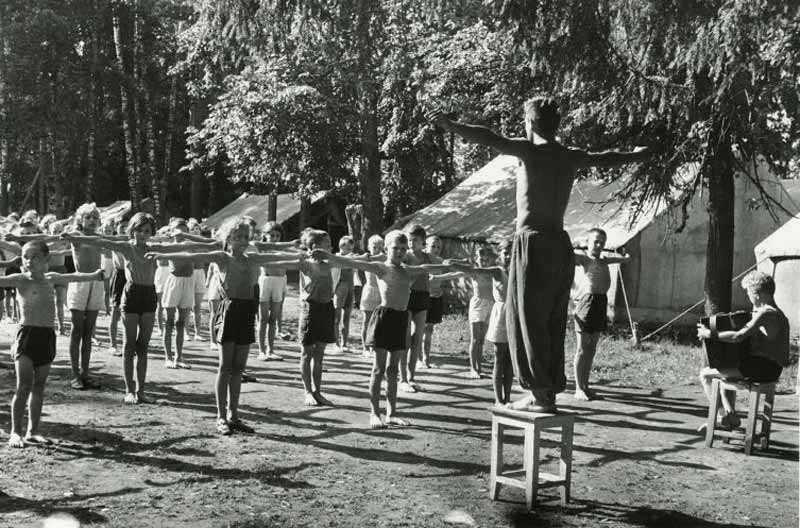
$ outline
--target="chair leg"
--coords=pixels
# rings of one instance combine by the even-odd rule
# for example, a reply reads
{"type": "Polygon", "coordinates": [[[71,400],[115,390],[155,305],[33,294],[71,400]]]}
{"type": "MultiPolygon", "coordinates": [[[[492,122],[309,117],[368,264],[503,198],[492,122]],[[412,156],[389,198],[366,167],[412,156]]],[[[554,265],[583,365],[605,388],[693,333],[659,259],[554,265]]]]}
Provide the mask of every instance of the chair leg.
{"type": "Polygon", "coordinates": [[[526,488],[526,503],[528,510],[533,510],[537,499],[539,467],[539,451],[540,429],[534,426],[525,429],[524,461],[526,488]]]}
{"type": "Polygon", "coordinates": [[[712,397],[709,406],[706,434],[705,447],[712,447],[713,443],[714,435],[716,424],[717,415],[720,403],[720,383],[718,379],[714,379],[712,382],[712,391],[711,389],[712,397]]]}
{"type": "Polygon", "coordinates": [[[560,489],[561,503],[565,507],[570,499],[571,485],[572,446],[573,444],[573,423],[567,423],[562,426],[561,458],[559,464],[560,468],[560,478],[565,481],[563,485],[560,489]]]}
{"type": "Polygon", "coordinates": [[[769,443],[771,431],[771,427],[774,404],[774,400],[775,394],[773,389],[766,393],[764,399],[764,410],[762,415],[761,438],[761,444],[760,446],[762,450],[767,450],[769,447],[769,443]]]}
{"type": "Polygon", "coordinates": [[[752,451],[752,447],[755,431],[755,427],[758,416],[760,393],[758,390],[752,390],[751,388],[750,395],[749,407],[745,435],[745,455],[750,455],[752,451]]]}
{"type": "Polygon", "coordinates": [[[503,469],[504,426],[494,419],[492,423],[492,436],[491,461],[490,499],[497,500],[499,493],[500,484],[497,481],[497,476],[501,474],[503,469]]]}

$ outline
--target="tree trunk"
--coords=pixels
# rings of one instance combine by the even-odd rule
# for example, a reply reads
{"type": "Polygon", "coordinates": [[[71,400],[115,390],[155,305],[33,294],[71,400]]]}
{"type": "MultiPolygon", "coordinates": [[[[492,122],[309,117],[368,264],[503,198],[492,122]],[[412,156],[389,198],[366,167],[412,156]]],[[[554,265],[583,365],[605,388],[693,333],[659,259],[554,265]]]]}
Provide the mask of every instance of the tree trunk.
{"type": "Polygon", "coordinates": [[[705,310],[707,315],[720,312],[727,312],[731,311],[734,246],[734,222],[735,200],[734,167],[729,137],[720,138],[719,144],[714,147],[708,181],[708,201],[709,229],[706,255],[705,298],[705,310]]]}
{"type": "MultiPolygon", "coordinates": [[[[0,135],[0,215],[5,216],[8,214],[8,180],[10,175],[9,166],[9,154],[8,131],[4,130],[0,135]]],[[[8,41],[5,34],[4,26],[2,25],[4,17],[0,16],[0,122],[6,122],[6,103],[5,99],[6,93],[6,66],[10,51],[8,41]]]]}
{"type": "Polygon", "coordinates": [[[269,194],[268,200],[267,215],[267,220],[274,222],[277,220],[277,194],[269,194]]]}
{"type": "MultiPolygon", "coordinates": [[[[198,219],[202,217],[203,205],[205,201],[205,197],[203,193],[204,175],[200,168],[196,168],[191,171],[190,194],[190,216],[198,219]]],[[[202,121],[200,113],[201,107],[198,101],[194,101],[191,108],[191,115],[190,120],[192,124],[196,129],[200,128],[202,121]]]]}
{"type": "Polygon", "coordinates": [[[361,159],[358,176],[361,189],[361,196],[364,209],[363,228],[363,238],[367,239],[372,235],[380,233],[383,228],[383,204],[380,189],[381,179],[378,128],[378,94],[372,90],[368,90],[362,98],[361,119],[361,159]]]}
{"type": "Polygon", "coordinates": [[[113,27],[113,33],[116,55],[115,67],[120,84],[121,115],[125,146],[125,163],[132,210],[137,212],[140,199],[138,168],[136,164],[134,132],[131,120],[132,111],[130,97],[130,80],[125,70],[119,12],[115,12],[112,19],[113,27]]]}
{"type": "MultiPolygon", "coordinates": [[[[38,191],[38,202],[36,207],[40,215],[47,213],[47,194],[46,190],[47,184],[47,168],[46,149],[44,137],[40,137],[39,142],[39,176],[37,193],[38,191]]],[[[21,215],[24,211],[20,211],[21,215]]]]}
{"type": "Polygon", "coordinates": [[[158,183],[158,196],[159,200],[156,205],[159,215],[163,215],[168,189],[168,184],[171,167],[174,131],[176,118],[177,106],[177,83],[178,79],[177,74],[172,76],[170,92],[168,120],[166,132],[163,169],[161,177],[158,183]]]}
{"type": "Polygon", "coordinates": [[[306,196],[300,196],[300,207],[299,226],[299,230],[302,232],[306,227],[310,227],[310,199],[306,196]]]}
{"type": "Polygon", "coordinates": [[[99,110],[97,105],[99,88],[98,83],[99,61],[98,55],[99,41],[101,33],[99,21],[99,8],[98,1],[94,0],[92,21],[93,33],[90,43],[91,49],[90,96],[89,106],[91,122],[87,142],[87,165],[86,186],[84,190],[84,197],[87,202],[92,201],[93,194],[95,190],[96,182],[96,168],[97,136],[99,128],[99,110]]]}

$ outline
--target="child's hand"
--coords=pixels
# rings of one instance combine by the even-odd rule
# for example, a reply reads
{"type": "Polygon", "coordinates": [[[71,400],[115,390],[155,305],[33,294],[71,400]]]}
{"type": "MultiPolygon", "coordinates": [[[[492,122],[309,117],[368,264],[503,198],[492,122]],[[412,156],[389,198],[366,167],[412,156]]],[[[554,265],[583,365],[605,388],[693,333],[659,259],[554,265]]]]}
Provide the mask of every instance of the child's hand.
{"type": "Polygon", "coordinates": [[[101,280],[99,281],[105,280],[105,272],[103,269],[99,269],[95,272],[96,280],[101,280]]]}
{"type": "Polygon", "coordinates": [[[16,242],[19,240],[17,236],[15,234],[11,233],[7,233],[3,237],[5,241],[10,242],[16,242]]]}
{"type": "Polygon", "coordinates": [[[701,323],[697,323],[697,335],[700,340],[706,339],[710,339],[711,337],[711,330],[701,323]]]}

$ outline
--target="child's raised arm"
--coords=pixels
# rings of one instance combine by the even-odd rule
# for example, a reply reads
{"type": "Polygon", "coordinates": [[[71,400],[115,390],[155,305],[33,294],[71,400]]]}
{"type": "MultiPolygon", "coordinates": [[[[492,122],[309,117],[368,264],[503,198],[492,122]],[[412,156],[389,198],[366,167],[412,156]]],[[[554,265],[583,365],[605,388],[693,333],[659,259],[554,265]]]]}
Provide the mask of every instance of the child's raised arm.
{"type": "Polygon", "coordinates": [[[411,275],[414,276],[424,274],[434,275],[437,274],[446,273],[459,270],[451,263],[447,261],[439,264],[425,264],[413,265],[403,264],[403,268],[411,275]]]}
{"type": "Polygon", "coordinates": [[[211,252],[202,252],[192,253],[188,252],[176,253],[169,253],[149,252],[145,254],[145,258],[151,260],[168,260],[188,262],[192,262],[196,264],[200,264],[209,262],[222,263],[226,261],[230,257],[225,251],[213,251],[211,252]]]}
{"type": "Polygon", "coordinates": [[[4,240],[0,240],[0,250],[13,254],[17,255],[21,255],[21,246],[14,242],[8,242],[4,240]]]}
{"type": "Polygon", "coordinates": [[[514,139],[508,138],[494,132],[488,128],[483,126],[460,123],[447,118],[442,112],[435,111],[427,114],[428,120],[445,130],[459,135],[468,141],[481,144],[494,149],[502,153],[517,156],[521,156],[531,145],[529,141],[525,139],[514,139]]]}
{"type": "Polygon", "coordinates": [[[299,240],[291,240],[293,241],[273,242],[252,241],[251,244],[253,246],[259,251],[277,251],[294,249],[299,251],[299,240]]]}
{"type": "Polygon", "coordinates": [[[379,276],[383,276],[385,269],[383,264],[376,262],[370,262],[332,254],[330,252],[320,249],[314,249],[311,253],[311,258],[318,260],[327,260],[332,267],[345,268],[350,268],[374,273],[379,276]]]}
{"type": "Polygon", "coordinates": [[[210,242],[188,242],[166,243],[148,243],[148,248],[151,252],[164,253],[191,252],[208,252],[216,249],[221,250],[222,248],[222,243],[217,241],[210,242]]]}
{"type": "Polygon", "coordinates": [[[5,240],[9,242],[16,242],[21,245],[27,242],[32,241],[55,242],[59,241],[59,236],[57,235],[44,234],[40,233],[36,234],[25,234],[27,235],[9,233],[4,236],[5,240]]]}
{"type": "Polygon", "coordinates": [[[71,273],[55,273],[51,272],[46,275],[51,282],[56,285],[66,285],[71,282],[85,282],[100,281],[106,279],[103,269],[98,269],[97,271],[90,273],[75,272],[71,273]]]}
{"type": "Polygon", "coordinates": [[[457,270],[457,274],[461,276],[486,276],[500,280],[502,277],[502,268],[498,266],[495,266],[483,268],[477,267],[458,261],[445,261],[445,263],[449,264],[451,268],[457,270]]]}
{"type": "Polygon", "coordinates": [[[247,254],[248,260],[256,265],[280,269],[281,268],[280,264],[286,263],[295,264],[292,269],[296,269],[299,262],[305,259],[307,255],[305,253],[295,252],[271,252],[269,253],[251,253],[247,254]]]}
{"type": "Polygon", "coordinates": [[[68,232],[60,234],[60,238],[69,242],[93,246],[118,252],[127,256],[130,254],[131,246],[127,240],[123,241],[112,240],[99,236],[94,236],[78,235],[68,232]]]}
{"type": "Polygon", "coordinates": [[[22,260],[20,256],[18,256],[8,260],[0,261],[0,268],[4,268],[3,269],[11,267],[20,267],[21,265],[22,260]]]}
{"type": "Polygon", "coordinates": [[[28,280],[26,275],[22,273],[17,273],[0,277],[0,287],[5,288],[13,288],[17,287],[24,282],[28,280]]]}

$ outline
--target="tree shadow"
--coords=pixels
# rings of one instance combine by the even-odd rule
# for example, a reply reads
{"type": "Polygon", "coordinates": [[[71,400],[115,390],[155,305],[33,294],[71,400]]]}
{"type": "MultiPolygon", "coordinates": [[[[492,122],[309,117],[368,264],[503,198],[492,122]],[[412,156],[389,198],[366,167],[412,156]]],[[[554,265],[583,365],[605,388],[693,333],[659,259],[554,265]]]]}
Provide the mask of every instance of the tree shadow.
{"type": "Polygon", "coordinates": [[[62,512],[73,516],[82,524],[94,525],[107,522],[109,519],[87,507],[70,506],[71,503],[106,497],[120,496],[141,491],[142,488],[123,488],[113,491],[86,495],[76,494],[55,499],[47,499],[35,500],[9,495],[0,490],[0,514],[7,514],[19,511],[29,511],[43,517],[52,515],[56,512],[62,512]]]}

